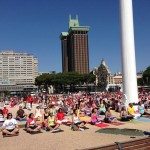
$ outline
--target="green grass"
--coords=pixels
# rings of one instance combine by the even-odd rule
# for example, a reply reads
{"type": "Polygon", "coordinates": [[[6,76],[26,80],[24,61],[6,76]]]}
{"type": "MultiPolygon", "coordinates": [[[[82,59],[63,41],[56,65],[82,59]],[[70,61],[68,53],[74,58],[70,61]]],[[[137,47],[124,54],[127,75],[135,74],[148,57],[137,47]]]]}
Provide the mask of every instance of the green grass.
{"type": "Polygon", "coordinates": [[[133,129],[129,129],[125,128],[124,129],[112,128],[107,128],[105,129],[100,129],[95,132],[97,133],[101,133],[110,134],[114,134],[119,135],[120,133],[120,135],[135,136],[144,136],[144,134],[142,130],[133,129]]]}

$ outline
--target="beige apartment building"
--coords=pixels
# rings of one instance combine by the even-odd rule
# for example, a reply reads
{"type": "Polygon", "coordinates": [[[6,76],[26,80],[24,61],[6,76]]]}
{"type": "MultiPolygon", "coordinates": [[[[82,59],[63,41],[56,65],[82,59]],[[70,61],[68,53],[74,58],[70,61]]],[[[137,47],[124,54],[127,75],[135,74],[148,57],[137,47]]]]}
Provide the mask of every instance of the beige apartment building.
{"type": "Polygon", "coordinates": [[[1,51],[0,54],[0,84],[9,84],[7,83],[14,84],[34,84],[35,80],[35,79],[38,75],[38,59],[34,56],[30,54],[17,52],[11,51],[1,51]]]}

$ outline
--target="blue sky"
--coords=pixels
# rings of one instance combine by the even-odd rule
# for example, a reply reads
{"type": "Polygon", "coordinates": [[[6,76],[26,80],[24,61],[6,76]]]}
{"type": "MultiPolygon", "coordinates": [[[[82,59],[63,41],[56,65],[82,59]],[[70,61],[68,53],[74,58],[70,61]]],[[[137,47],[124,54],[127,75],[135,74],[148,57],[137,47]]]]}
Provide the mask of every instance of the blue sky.
{"type": "MultiPolygon", "coordinates": [[[[103,57],[113,73],[114,72],[121,71],[120,48],[120,39],[119,16],[119,0],[0,0],[0,50],[4,50],[9,49],[24,52],[31,53],[38,57],[39,63],[39,71],[50,71],[54,70],[61,73],[61,44],[59,38],[60,32],[68,30],[68,26],[69,14],[70,14],[74,17],[78,13],[80,25],[86,25],[90,26],[89,39],[89,43],[90,69],[97,67],[100,63],[100,62],[103,57]]],[[[150,0],[133,0],[134,12],[135,38],[136,53],[137,63],[137,71],[143,70],[150,65],[150,0]]]]}

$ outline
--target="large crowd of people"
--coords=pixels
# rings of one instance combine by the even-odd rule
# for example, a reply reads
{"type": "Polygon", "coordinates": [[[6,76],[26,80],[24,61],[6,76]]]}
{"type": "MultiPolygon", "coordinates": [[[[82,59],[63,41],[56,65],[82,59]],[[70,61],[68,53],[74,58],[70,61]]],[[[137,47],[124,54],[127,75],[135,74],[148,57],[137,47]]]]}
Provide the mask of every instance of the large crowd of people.
{"type": "Polygon", "coordinates": [[[150,106],[150,92],[143,91],[139,93],[139,103],[136,108],[134,106],[135,104],[130,103],[127,109],[122,102],[123,96],[122,92],[114,92],[110,93],[110,92],[89,93],[83,92],[64,94],[52,94],[40,93],[37,95],[32,96],[30,95],[23,97],[13,96],[9,98],[2,98],[0,102],[0,124],[3,135],[18,135],[19,132],[18,121],[25,121],[25,128],[27,132],[31,133],[38,132],[42,132],[42,130],[53,132],[59,131],[62,124],[70,126],[72,130],[78,131],[82,131],[86,129],[86,123],[93,125],[98,124],[102,122],[109,123],[121,121],[128,121],[141,116],[148,113],[147,109],[148,110],[150,106]],[[14,117],[8,107],[15,107],[19,105],[19,107],[16,113],[14,117]],[[120,118],[117,118],[112,111],[113,110],[120,113],[120,118]],[[24,109],[28,109],[30,113],[26,114],[24,109]],[[36,106],[35,112],[33,112],[33,105],[36,106]]]}

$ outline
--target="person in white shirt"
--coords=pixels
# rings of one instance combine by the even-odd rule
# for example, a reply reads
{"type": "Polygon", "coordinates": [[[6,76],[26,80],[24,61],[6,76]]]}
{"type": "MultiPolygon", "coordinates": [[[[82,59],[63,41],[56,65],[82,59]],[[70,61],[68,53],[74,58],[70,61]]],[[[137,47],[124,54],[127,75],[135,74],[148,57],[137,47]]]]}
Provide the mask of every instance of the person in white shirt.
{"type": "Polygon", "coordinates": [[[83,121],[81,121],[77,114],[77,110],[75,108],[73,111],[72,120],[72,124],[73,122],[72,126],[72,130],[74,130],[75,127],[75,130],[83,131],[86,123],[83,121]]]}
{"type": "Polygon", "coordinates": [[[7,118],[4,122],[2,128],[2,134],[5,135],[18,135],[19,131],[18,124],[16,120],[17,119],[12,118],[12,113],[8,113],[7,118]]]}
{"type": "Polygon", "coordinates": [[[0,128],[2,126],[5,120],[4,117],[2,109],[0,109],[0,128]]]}

